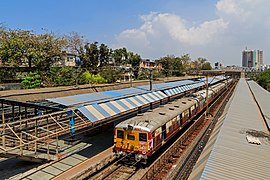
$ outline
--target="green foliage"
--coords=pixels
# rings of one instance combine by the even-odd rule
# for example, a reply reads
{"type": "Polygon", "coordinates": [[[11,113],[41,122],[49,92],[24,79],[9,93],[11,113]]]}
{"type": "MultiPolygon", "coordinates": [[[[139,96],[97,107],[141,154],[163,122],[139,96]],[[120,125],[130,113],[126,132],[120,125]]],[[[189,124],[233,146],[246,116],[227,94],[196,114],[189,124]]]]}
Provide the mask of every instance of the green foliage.
{"type": "Polygon", "coordinates": [[[95,42],[93,43],[87,43],[84,47],[85,50],[83,51],[84,53],[80,55],[81,61],[83,61],[82,67],[92,71],[92,72],[96,72],[98,66],[99,60],[99,52],[97,44],[99,43],[95,42]]]}
{"type": "Polygon", "coordinates": [[[128,52],[128,60],[126,61],[129,65],[130,63],[133,68],[133,72],[135,79],[138,79],[139,73],[138,68],[140,64],[141,60],[141,59],[140,55],[136,54],[135,54],[132,52],[128,52]]]}
{"type": "Polygon", "coordinates": [[[144,80],[149,79],[149,74],[143,71],[142,71],[138,73],[138,78],[136,79],[140,80],[144,80]]]}
{"type": "Polygon", "coordinates": [[[270,69],[268,69],[261,72],[261,73],[257,75],[256,79],[257,79],[258,84],[267,90],[270,91],[270,69]]]}
{"type": "Polygon", "coordinates": [[[30,72],[28,76],[27,75],[21,83],[22,86],[26,89],[30,89],[40,87],[41,83],[41,78],[39,74],[38,73],[34,73],[30,72]]]}
{"type": "MultiPolygon", "coordinates": [[[[57,36],[53,33],[45,33],[37,34],[32,31],[17,29],[13,30],[3,27],[0,22],[0,59],[4,66],[24,66],[35,67],[42,76],[37,77],[38,74],[29,74],[22,83],[25,88],[31,88],[40,86],[41,81],[47,85],[55,86],[66,85],[74,85],[78,83],[82,84],[87,83],[112,83],[117,81],[124,73],[120,70],[115,68],[115,66],[121,66],[125,68],[127,64],[131,65],[135,79],[149,79],[149,72],[140,72],[138,67],[139,67],[141,60],[140,55],[132,52],[128,52],[125,47],[113,50],[103,43],[99,45],[98,42],[91,43],[84,39],[84,37],[74,32],[65,37],[57,36]],[[60,58],[64,55],[63,51],[74,53],[79,57],[82,63],[81,68],[77,69],[72,67],[53,67],[60,58]]],[[[171,56],[161,57],[158,61],[162,64],[163,68],[162,74],[153,70],[153,77],[174,76],[179,76],[183,75],[185,71],[192,68],[196,70],[205,69],[211,69],[210,63],[203,58],[199,58],[192,63],[189,54],[185,54],[180,57],[171,56]]],[[[7,72],[0,70],[0,81],[7,79],[16,79],[16,70],[13,72],[7,72]]],[[[262,79],[262,77],[258,77],[258,81],[262,79]]]]}
{"type": "Polygon", "coordinates": [[[107,45],[106,47],[106,45],[102,43],[99,47],[99,66],[101,67],[106,66],[109,62],[109,58],[112,52],[113,51],[109,49],[107,45]]]}
{"type": "Polygon", "coordinates": [[[12,80],[16,79],[16,71],[15,69],[11,69],[7,70],[2,68],[0,70],[0,82],[4,82],[4,80],[12,80]]]}
{"type": "Polygon", "coordinates": [[[107,83],[113,83],[117,81],[119,79],[120,79],[121,70],[113,69],[112,67],[108,66],[105,68],[104,68],[100,74],[105,80],[106,78],[107,83]]]}
{"type": "Polygon", "coordinates": [[[49,79],[50,77],[50,82],[52,82],[54,86],[58,86],[63,85],[63,86],[70,85],[75,85],[76,83],[76,69],[72,67],[51,67],[49,72],[48,75],[49,79]]]}
{"type": "Polygon", "coordinates": [[[183,73],[186,68],[184,65],[185,63],[187,66],[188,57],[185,55],[181,57],[169,56],[163,57],[158,61],[162,64],[163,70],[163,72],[162,72],[166,77],[171,76],[179,76],[183,75],[183,73]]]}
{"type": "Polygon", "coordinates": [[[183,75],[183,73],[184,69],[182,61],[180,57],[176,57],[174,58],[172,64],[173,62],[173,70],[172,75],[175,76],[179,76],[183,75]]]}
{"type": "Polygon", "coordinates": [[[211,70],[212,68],[210,63],[209,62],[205,62],[202,64],[202,68],[200,69],[205,70],[211,70]]]}
{"type": "Polygon", "coordinates": [[[157,71],[153,71],[153,79],[160,78],[164,78],[165,77],[163,73],[162,75],[162,73],[157,71]]]}
{"type": "Polygon", "coordinates": [[[52,57],[57,56],[55,55],[60,55],[63,48],[66,42],[62,37],[58,37],[51,33],[39,34],[40,35],[35,34],[31,31],[23,30],[2,30],[0,37],[0,59],[6,64],[13,66],[20,66],[22,65],[32,67],[32,64],[37,67],[41,71],[47,71],[53,62],[52,61],[52,57]]]}
{"type": "Polygon", "coordinates": [[[120,49],[115,49],[112,54],[112,58],[113,58],[115,62],[115,66],[116,65],[118,66],[121,65],[128,63],[126,62],[128,59],[128,54],[126,48],[118,48],[120,49]]]}
{"type": "Polygon", "coordinates": [[[96,75],[90,73],[89,71],[85,71],[80,77],[79,79],[79,83],[82,84],[95,84],[106,83],[106,81],[102,76],[98,74],[96,75]]]}

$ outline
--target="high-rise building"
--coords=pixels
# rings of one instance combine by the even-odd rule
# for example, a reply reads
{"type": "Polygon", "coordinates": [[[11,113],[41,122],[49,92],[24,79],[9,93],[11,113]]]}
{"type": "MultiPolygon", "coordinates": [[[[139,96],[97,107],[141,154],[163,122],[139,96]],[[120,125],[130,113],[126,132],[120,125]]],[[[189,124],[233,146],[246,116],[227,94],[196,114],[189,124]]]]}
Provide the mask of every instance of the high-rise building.
{"type": "Polygon", "coordinates": [[[263,66],[263,51],[261,50],[257,50],[256,53],[256,67],[259,68],[263,66]]]}
{"type": "Polygon", "coordinates": [[[261,68],[259,67],[263,66],[263,51],[261,50],[251,50],[246,48],[246,49],[242,51],[242,67],[252,67],[261,68]]]}
{"type": "Polygon", "coordinates": [[[242,67],[254,67],[253,65],[255,64],[253,55],[254,53],[254,51],[252,50],[250,50],[246,48],[246,49],[242,51],[242,67]]]}

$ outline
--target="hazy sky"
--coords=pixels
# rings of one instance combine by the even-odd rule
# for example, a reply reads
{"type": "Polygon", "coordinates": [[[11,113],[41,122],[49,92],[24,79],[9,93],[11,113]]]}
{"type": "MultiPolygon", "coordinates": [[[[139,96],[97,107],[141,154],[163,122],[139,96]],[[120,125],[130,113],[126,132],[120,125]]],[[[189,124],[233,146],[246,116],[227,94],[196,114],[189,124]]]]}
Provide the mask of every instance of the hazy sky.
{"type": "Polygon", "coordinates": [[[126,47],[130,51],[138,53],[144,58],[156,59],[162,56],[173,55],[180,56],[184,54],[189,53],[193,59],[200,57],[204,57],[213,63],[218,61],[226,65],[241,65],[241,52],[246,47],[253,49],[262,49],[264,52],[264,62],[270,64],[269,56],[270,42],[270,9],[270,0],[0,0],[0,23],[4,23],[5,26],[12,29],[17,28],[22,29],[33,30],[38,33],[45,31],[52,31],[59,35],[63,35],[73,31],[78,32],[83,35],[90,41],[97,41],[100,43],[104,43],[113,48],[126,47]]]}

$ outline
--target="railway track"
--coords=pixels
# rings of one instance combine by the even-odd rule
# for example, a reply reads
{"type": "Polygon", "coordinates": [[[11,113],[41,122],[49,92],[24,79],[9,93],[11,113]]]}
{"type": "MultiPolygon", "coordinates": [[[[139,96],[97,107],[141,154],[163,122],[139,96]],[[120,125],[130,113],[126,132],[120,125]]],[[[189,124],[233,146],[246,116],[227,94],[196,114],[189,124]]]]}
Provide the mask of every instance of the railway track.
{"type": "Polygon", "coordinates": [[[173,179],[177,178],[182,179],[187,179],[196,161],[199,156],[201,151],[208,139],[212,130],[226,103],[230,97],[235,87],[235,82],[227,91],[218,96],[216,100],[210,106],[208,112],[213,116],[205,118],[205,113],[200,116],[184,133],[152,164],[140,179],[173,179]]]}
{"type": "MultiPolygon", "coordinates": [[[[204,113],[199,117],[194,122],[179,138],[152,163],[147,168],[143,168],[131,166],[129,167],[122,165],[117,162],[107,164],[95,175],[91,174],[84,178],[82,179],[172,179],[176,177],[181,173],[185,174],[184,179],[187,178],[194,164],[194,160],[199,156],[199,152],[202,150],[203,146],[207,141],[207,136],[210,136],[211,130],[215,124],[215,121],[221,113],[226,103],[230,97],[234,89],[236,83],[230,87],[228,87],[228,90],[219,95],[215,101],[210,105],[208,113],[213,116],[210,118],[206,118],[204,113]]],[[[81,173],[81,177],[85,177],[81,173]]]]}
{"type": "Polygon", "coordinates": [[[137,168],[133,166],[132,167],[125,165],[117,164],[119,165],[113,165],[113,167],[111,167],[109,171],[107,169],[107,171],[103,173],[98,176],[96,176],[89,179],[104,180],[120,179],[123,180],[129,179],[137,172],[137,168]]]}

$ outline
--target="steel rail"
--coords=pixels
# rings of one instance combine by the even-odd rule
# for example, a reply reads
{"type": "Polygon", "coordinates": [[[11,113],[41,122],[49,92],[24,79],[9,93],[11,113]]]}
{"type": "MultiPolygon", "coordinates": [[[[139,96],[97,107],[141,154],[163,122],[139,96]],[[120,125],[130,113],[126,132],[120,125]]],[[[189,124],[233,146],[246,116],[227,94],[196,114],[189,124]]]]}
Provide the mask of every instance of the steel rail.
{"type": "MultiPolygon", "coordinates": [[[[185,133],[180,136],[175,142],[175,143],[170,146],[153,164],[149,167],[145,173],[141,178],[142,179],[151,179],[160,172],[163,166],[163,165],[167,164],[168,160],[173,157],[173,155],[177,154],[178,151],[181,150],[181,145],[182,147],[184,143],[192,134],[202,123],[205,119],[205,113],[203,113],[185,132],[185,133]]],[[[188,154],[185,154],[181,156],[181,161],[180,159],[179,164],[184,164],[186,158],[187,159],[188,158],[188,154]]],[[[215,100],[214,103],[215,103],[219,100],[215,100]]],[[[213,103],[210,107],[210,108],[213,107],[213,103]]],[[[219,96],[220,99],[223,96],[219,96]]]]}

